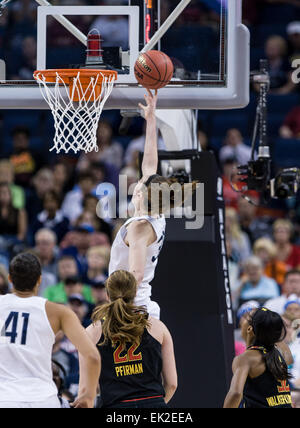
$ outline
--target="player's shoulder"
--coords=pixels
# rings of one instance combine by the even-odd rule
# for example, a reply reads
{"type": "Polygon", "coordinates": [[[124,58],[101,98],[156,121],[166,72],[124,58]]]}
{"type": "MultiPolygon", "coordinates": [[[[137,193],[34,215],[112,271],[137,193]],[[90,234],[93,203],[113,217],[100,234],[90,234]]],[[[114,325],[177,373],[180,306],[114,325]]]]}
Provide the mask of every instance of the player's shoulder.
{"type": "Polygon", "coordinates": [[[153,336],[157,335],[157,336],[162,338],[163,340],[166,336],[170,336],[170,333],[167,327],[162,321],[152,317],[149,317],[150,328],[150,332],[153,336]]]}
{"type": "Polygon", "coordinates": [[[155,327],[160,328],[162,329],[166,327],[164,323],[160,320],[156,318],[149,316],[149,321],[150,325],[155,327]]]}
{"type": "Polygon", "coordinates": [[[129,227],[130,232],[136,235],[145,234],[145,232],[151,232],[153,229],[151,224],[148,219],[142,218],[140,219],[138,218],[135,219],[134,218],[130,224],[130,229],[129,227]]]}
{"type": "Polygon", "coordinates": [[[236,369],[239,367],[248,366],[246,367],[251,367],[261,362],[262,358],[260,351],[256,350],[246,350],[245,352],[235,357],[233,361],[233,368],[236,369]]]}
{"type": "Polygon", "coordinates": [[[46,304],[45,305],[47,313],[47,314],[51,315],[62,316],[72,313],[72,310],[63,304],[52,302],[48,300],[46,300],[46,304]]]}

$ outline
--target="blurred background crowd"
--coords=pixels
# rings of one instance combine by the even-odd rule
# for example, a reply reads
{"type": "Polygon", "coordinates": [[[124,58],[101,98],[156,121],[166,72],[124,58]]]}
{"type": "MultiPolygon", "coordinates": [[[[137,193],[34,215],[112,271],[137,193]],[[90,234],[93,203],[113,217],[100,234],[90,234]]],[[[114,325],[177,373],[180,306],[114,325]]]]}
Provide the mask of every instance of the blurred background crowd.
{"type": "MultiPolygon", "coordinates": [[[[105,286],[111,245],[122,220],[103,220],[97,214],[98,203],[97,186],[104,182],[113,183],[118,191],[119,174],[127,176],[128,187],[139,179],[138,157],[144,146],[144,120],[135,117],[125,137],[118,132],[122,117],[119,111],[104,111],[97,133],[99,151],[84,155],[57,155],[48,151],[52,144],[53,121],[49,111],[0,111],[0,295],[11,291],[7,273],[9,262],[14,255],[23,250],[30,250],[39,256],[43,267],[43,279],[39,294],[54,302],[69,305],[85,326],[89,325],[91,312],[95,306],[107,301],[105,286]]],[[[253,192],[247,194],[254,203],[250,203],[232,188],[232,183],[237,183],[236,166],[249,162],[251,151],[250,144],[254,121],[258,88],[252,84],[250,105],[245,109],[232,111],[199,111],[198,136],[202,150],[214,150],[222,173],[226,215],[226,237],[233,305],[236,316],[236,354],[245,350],[239,331],[240,320],[251,308],[263,305],[282,314],[289,332],[287,339],[293,350],[295,361],[293,368],[295,392],[300,385],[300,350],[297,338],[298,320],[300,316],[300,196],[284,201],[272,201],[266,206],[259,206],[259,195],[253,192]]],[[[260,58],[268,58],[271,83],[268,99],[268,132],[273,160],[273,174],[281,168],[300,167],[300,87],[292,81],[292,61],[300,56],[300,0],[243,0],[244,21],[251,33],[251,70],[257,70],[260,58]]],[[[19,0],[9,5],[0,19],[0,56],[6,59],[9,79],[32,79],[36,56],[36,3],[32,0],[19,0]]],[[[52,357],[60,364],[60,387],[68,400],[76,395],[78,384],[78,358],[74,348],[65,337],[58,337],[52,357]]],[[[218,0],[200,1],[194,0],[181,18],[181,25],[193,25],[198,28],[208,27],[217,33],[219,29],[217,25],[219,5],[218,0]]],[[[122,39],[122,23],[106,22],[109,34],[115,34],[115,43],[122,39]]],[[[67,49],[68,39],[56,32],[53,41],[55,49],[67,49]]],[[[96,0],[85,3],[81,0],[73,0],[72,4],[107,4],[96,0]]],[[[92,22],[88,21],[78,23],[86,33],[92,22]]],[[[164,12],[168,13],[168,1],[164,0],[164,12]]],[[[164,142],[160,138],[159,147],[164,149],[164,142]]],[[[70,4],[65,0],[58,4],[70,4]]]]}

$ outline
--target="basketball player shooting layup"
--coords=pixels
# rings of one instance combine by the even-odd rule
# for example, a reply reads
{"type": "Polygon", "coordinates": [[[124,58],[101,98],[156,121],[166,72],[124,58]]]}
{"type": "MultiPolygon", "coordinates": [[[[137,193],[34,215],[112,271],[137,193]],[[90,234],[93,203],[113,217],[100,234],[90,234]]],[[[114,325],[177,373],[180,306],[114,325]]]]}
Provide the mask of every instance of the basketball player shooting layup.
{"type": "Polygon", "coordinates": [[[166,225],[164,211],[183,203],[184,197],[195,190],[196,182],[182,185],[177,184],[178,194],[174,192],[169,192],[169,204],[166,204],[161,189],[158,193],[158,197],[151,198],[153,185],[169,188],[177,182],[173,178],[168,179],[157,174],[158,160],[156,118],[155,114],[157,99],[157,90],[153,93],[148,89],[148,95],[145,95],[146,105],[138,104],[144,112],[144,116],[147,123],[146,128],[146,136],[142,166],[142,177],[134,189],[132,200],[135,209],[134,216],[121,227],[112,246],[109,268],[109,275],[118,270],[125,270],[133,274],[137,281],[138,287],[135,303],[138,306],[146,306],[149,315],[154,318],[160,319],[160,308],[157,303],[151,300],[151,287],[150,283],[153,279],[160,252],[164,242],[166,225]]]}
{"type": "Polygon", "coordinates": [[[1,320],[0,333],[0,408],[60,408],[60,403],[57,396],[58,392],[52,378],[52,368],[51,357],[56,335],[61,329],[78,350],[84,362],[85,393],[77,398],[77,405],[83,408],[93,408],[100,371],[100,358],[97,350],[81,325],[75,313],[65,306],[53,303],[37,296],[39,286],[41,282],[41,266],[37,258],[33,254],[25,253],[19,255],[12,260],[9,270],[11,281],[13,285],[13,293],[0,296],[0,316],[1,320]]]}

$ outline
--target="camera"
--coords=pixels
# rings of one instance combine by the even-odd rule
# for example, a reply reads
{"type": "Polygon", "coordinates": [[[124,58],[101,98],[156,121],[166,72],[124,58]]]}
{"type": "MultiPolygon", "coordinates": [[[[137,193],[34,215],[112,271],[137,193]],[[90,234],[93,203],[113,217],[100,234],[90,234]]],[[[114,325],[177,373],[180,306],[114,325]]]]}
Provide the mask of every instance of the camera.
{"type": "Polygon", "coordinates": [[[246,165],[240,166],[238,167],[239,171],[238,175],[245,177],[238,180],[241,182],[246,183],[247,187],[247,190],[254,190],[260,192],[267,190],[269,186],[270,178],[270,160],[265,158],[260,158],[255,161],[251,161],[246,165]]]}
{"type": "Polygon", "coordinates": [[[300,178],[300,170],[297,168],[288,168],[290,169],[285,169],[280,172],[275,178],[271,180],[270,184],[271,198],[284,199],[290,198],[296,196],[299,188],[300,178]]]}
{"type": "Polygon", "coordinates": [[[182,185],[183,185],[190,182],[189,175],[185,170],[177,170],[179,171],[175,171],[169,178],[175,179],[182,185]]]}
{"type": "MultiPolygon", "coordinates": [[[[271,178],[271,164],[270,147],[268,143],[267,132],[267,95],[270,85],[270,77],[268,71],[268,64],[266,60],[260,60],[260,71],[252,74],[252,81],[259,84],[260,88],[259,94],[254,128],[252,140],[252,150],[251,159],[247,165],[238,166],[239,181],[246,184],[246,190],[252,190],[260,192],[265,202],[271,199],[286,199],[296,196],[299,188],[300,178],[300,169],[296,168],[290,168],[281,170],[275,178],[271,178]],[[259,131],[259,144],[257,157],[255,160],[255,143],[259,131]]],[[[250,202],[246,195],[242,195],[250,202]]]]}

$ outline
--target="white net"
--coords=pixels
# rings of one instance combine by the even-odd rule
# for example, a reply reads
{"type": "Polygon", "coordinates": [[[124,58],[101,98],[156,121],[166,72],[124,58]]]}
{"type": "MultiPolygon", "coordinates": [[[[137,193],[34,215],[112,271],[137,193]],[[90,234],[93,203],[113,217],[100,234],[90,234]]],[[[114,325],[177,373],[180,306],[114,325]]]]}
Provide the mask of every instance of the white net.
{"type": "Polygon", "coordinates": [[[81,79],[81,73],[80,69],[72,80],[72,84],[71,89],[57,70],[55,78],[55,82],[51,85],[42,71],[35,73],[35,78],[38,83],[44,98],[50,107],[54,120],[55,133],[54,140],[54,145],[49,151],[56,150],[57,153],[63,152],[67,153],[72,150],[76,153],[80,151],[90,152],[94,150],[98,151],[97,139],[96,134],[100,117],[105,104],[112,91],[115,80],[114,73],[108,76],[101,73],[101,72],[89,78],[88,84],[83,85],[81,79]],[[101,90],[98,94],[99,83],[101,86],[101,90]],[[79,101],[72,101],[77,98],[79,101]]]}

